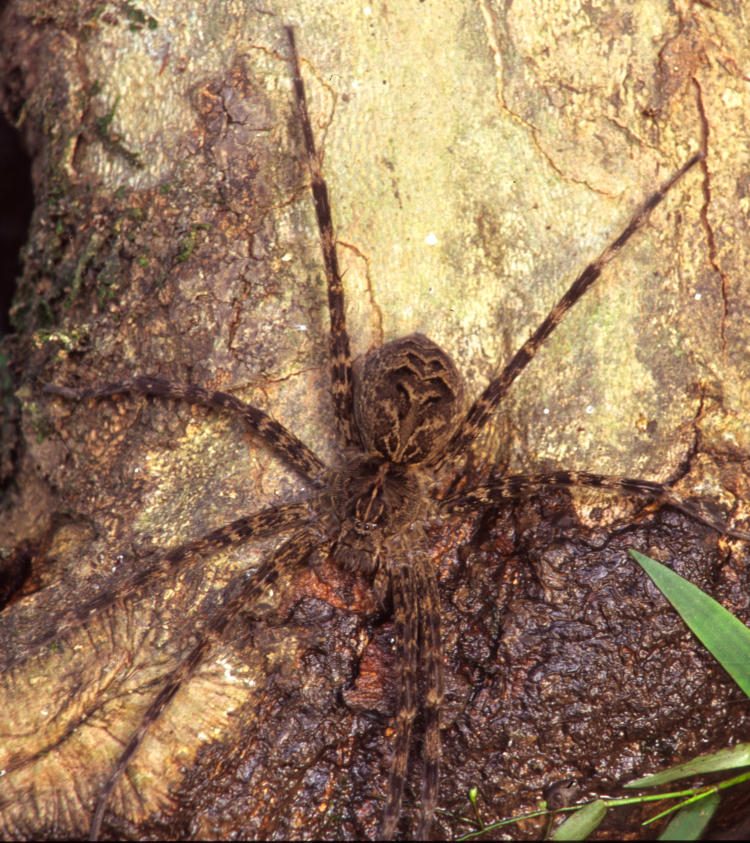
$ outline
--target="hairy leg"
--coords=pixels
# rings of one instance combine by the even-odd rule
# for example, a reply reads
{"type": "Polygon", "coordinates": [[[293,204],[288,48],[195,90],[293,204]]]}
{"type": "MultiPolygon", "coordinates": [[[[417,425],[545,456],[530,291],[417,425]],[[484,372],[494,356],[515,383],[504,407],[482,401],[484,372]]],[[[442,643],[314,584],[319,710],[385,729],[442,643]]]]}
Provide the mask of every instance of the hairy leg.
{"type": "Polygon", "coordinates": [[[617,254],[627,242],[647,221],[651,212],[664,198],[672,186],[698,162],[704,159],[704,153],[700,152],[694,155],[635,210],[630,220],[618,237],[603,250],[599,257],[587,266],[555,305],[533,334],[514,355],[497,378],[491,381],[469,410],[448,446],[447,454],[464,452],[482,429],[495,410],[513,382],[521,373],[570,308],[574,306],[600,275],[603,269],[617,254]]]}
{"type": "Polygon", "coordinates": [[[311,517],[311,502],[286,504],[265,510],[236,520],[200,538],[174,548],[130,570],[120,579],[111,584],[96,582],[96,587],[84,590],[95,595],[80,603],[76,603],[56,614],[35,619],[32,636],[28,644],[21,644],[12,652],[0,652],[0,669],[8,670],[30,655],[58,638],[69,629],[81,625],[117,602],[129,596],[148,583],[174,572],[188,559],[200,555],[207,555],[228,547],[240,544],[251,539],[276,534],[309,521],[311,517]]]}
{"type": "Polygon", "coordinates": [[[267,445],[290,466],[304,477],[319,485],[326,466],[312,450],[293,434],[261,410],[240,400],[228,393],[210,390],[197,386],[174,383],[152,376],[137,376],[132,378],[83,389],[76,389],[50,384],[44,386],[44,392],[77,401],[126,393],[153,395],[222,410],[227,410],[241,417],[262,442],[267,445]]]}
{"type": "Polygon", "coordinates": [[[419,612],[413,566],[407,561],[395,562],[390,572],[391,576],[397,649],[401,664],[401,687],[395,725],[396,731],[384,813],[379,838],[388,840],[393,838],[400,815],[403,792],[407,771],[411,730],[416,711],[418,651],[418,624],[419,612]]]}
{"type": "Polygon", "coordinates": [[[648,495],[662,505],[673,507],[722,534],[746,541],[750,540],[750,532],[734,529],[712,514],[699,502],[687,501],[667,486],[661,483],[633,478],[625,478],[573,471],[558,471],[529,475],[509,475],[444,500],[441,507],[448,512],[463,512],[500,501],[533,493],[547,487],[581,487],[604,488],[615,492],[648,495]]]}
{"type": "Polygon", "coordinates": [[[338,263],[327,187],[323,176],[310,122],[293,29],[291,26],[285,26],[289,44],[298,120],[302,129],[307,164],[310,174],[315,209],[320,235],[327,282],[330,323],[329,349],[330,357],[332,394],[338,427],[347,445],[360,446],[360,440],[353,413],[353,387],[350,345],[345,323],[344,293],[338,263]]]}
{"type": "Polygon", "coordinates": [[[417,838],[424,841],[429,838],[438,796],[441,749],[440,738],[440,710],[444,693],[443,670],[443,656],[440,627],[440,602],[436,572],[427,558],[419,558],[416,562],[416,587],[421,600],[420,613],[420,629],[425,677],[424,724],[424,771],[421,812],[417,838]]]}
{"type": "Polygon", "coordinates": [[[90,828],[89,839],[94,840],[98,838],[107,803],[115,787],[132,760],[150,727],[155,723],[182,686],[190,677],[209,652],[215,641],[221,638],[228,625],[240,610],[252,606],[264,592],[282,576],[302,565],[317,546],[318,539],[311,529],[302,528],[264,561],[256,573],[246,580],[236,579],[225,589],[221,602],[221,607],[204,628],[200,640],[176,669],[171,673],[161,690],[144,714],[100,792],[90,828]]]}

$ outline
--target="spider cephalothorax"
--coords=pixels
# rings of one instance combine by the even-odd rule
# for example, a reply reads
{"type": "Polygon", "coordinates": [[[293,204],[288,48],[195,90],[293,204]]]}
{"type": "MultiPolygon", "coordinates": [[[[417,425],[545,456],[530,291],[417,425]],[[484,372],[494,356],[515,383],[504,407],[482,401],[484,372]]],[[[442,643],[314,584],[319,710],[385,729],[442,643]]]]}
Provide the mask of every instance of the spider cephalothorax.
{"type": "MultiPolygon", "coordinates": [[[[252,575],[231,580],[189,650],[162,683],[99,791],[91,825],[91,836],[98,836],[110,797],[148,733],[180,688],[188,682],[237,614],[254,605],[271,585],[326,553],[343,568],[371,575],[378,603],[393,608],[396,652],[400,663],[400,693],[393,728],[393,754],[380,834],[391,838],[400,820],[413,723],[421,712],[423,771],[419,836],[429,835],[438,798],[440,753],[440,710],[443,697],[443,668],[438,580],[428,552],[427,528],[437,516],[474,510],[545,487],[589,486],[647,495],[736,538],[749,539],[749,533],[728,527],[697,504],[687,503],[667,486],[652,481],[561,471],[527,475],[495,476],[480,486],[463,488],[455,471],[515,380],[567,311],[576,303],[679,179],[705,158],[702,152],[693,155],[650,197],[636,209],[624,230],[577,278],[533,334],[467,409],[464,404],[464,386],[457,367],[448,355],[424,335],[413,334],[369,351],[360,361],[351,362],[329,199],[313,139],[293,31],[286,27],[298,114],[321,239],[331,321],[330,344],[331,393],[342,446],[341,462],[329,467],[303,442],[261,410],[225,393],[144,375],[82,390],[48,384],[45,392],[75,401],[138,392],[232,412],[244,421],[253,435],[311,485],[308,497],[248,514],[195,540],[139,562],[108,590],[55,617],[33,642],[38,648],[161,576],[174,573],[191,557],[266,536],[280,539],[252,575]]],[[[13,655],[7,655],[6,666],[13,667],[13,655]]]]}

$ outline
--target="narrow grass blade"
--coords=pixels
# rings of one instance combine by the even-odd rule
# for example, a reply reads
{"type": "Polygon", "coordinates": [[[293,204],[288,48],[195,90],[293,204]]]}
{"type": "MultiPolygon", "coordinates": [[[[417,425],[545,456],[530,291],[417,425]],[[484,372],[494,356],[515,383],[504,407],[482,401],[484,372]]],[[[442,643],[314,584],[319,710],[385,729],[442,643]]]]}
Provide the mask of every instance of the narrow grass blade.
{"type": "Polygon", "coordinates": [[[643,777],[627,783],[624,787],[635,788],[660,786],[682,778],[691,777],[733,769],[750,765],[750,743],[743,743],[731,748],[721,750],[694,758],[687,762],[672,767],[659,773],[643,777]]]}
{"type": "Polygon", "coordinates": [[[698,840],[718,807],[720,802],[719,793],[712,793],[704,798],[680,810],[658,839],[664,841],[681,840],[698,840]]]}
{"type": "Polygon", "coordinates": [[[584,806],[573,814],[552,833],[551,839],[557,841],[583,840],[596,829],[606,815],[608,805],[602,800],[597,800],[584,806]]]}
{"type": "Polygon", "coordinates": [[[745,693],[750,697],[750,630],[722,606],[694,585],[663,565],[631,548],[630,553],[672,604],[695,635],[720,663],[745,693]]]}

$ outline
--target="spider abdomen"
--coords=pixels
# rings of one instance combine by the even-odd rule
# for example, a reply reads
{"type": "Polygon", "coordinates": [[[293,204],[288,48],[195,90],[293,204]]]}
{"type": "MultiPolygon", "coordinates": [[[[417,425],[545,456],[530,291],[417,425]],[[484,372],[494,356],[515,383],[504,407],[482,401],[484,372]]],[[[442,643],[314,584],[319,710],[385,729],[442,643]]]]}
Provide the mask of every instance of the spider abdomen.
{"type": "Polygon", "coordinates": [[[355,367],[354,394],[354,413],[365,450],[379,454],[391,462],[401,464],[431,463],[442,452],[458,424],[463,398],[463,380],[453,360],[434,342],[422,334],[414,333],[369,351],[355,367]]]}

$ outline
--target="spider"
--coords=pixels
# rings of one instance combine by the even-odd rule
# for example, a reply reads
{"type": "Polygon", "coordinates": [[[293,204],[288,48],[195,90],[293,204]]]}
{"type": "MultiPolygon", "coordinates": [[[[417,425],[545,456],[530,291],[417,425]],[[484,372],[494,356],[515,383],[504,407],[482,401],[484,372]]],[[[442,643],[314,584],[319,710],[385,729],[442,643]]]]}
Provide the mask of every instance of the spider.
{"type": "Polygon", "coordinates": [[[344,569],[369,577],[379,605],[392,608],[400,674],[400,692],[394,724],[393,751],[380,833],[383,838],[393,838],[400,818],[415,717],[421,715],[423,735],[423,776],[418,838],[429,837],[437,803],[440,761],[440,714],[444,691],[439,584],[428,554],[427,526],[446,515],[467,513],[547,487],[586,486],[649,496],[660,504],[676,508],[720,532],[748,541],[750,533],[730,528],[698,504],[685,501],[668,486],[651,481],[568,471],[493,477],[474,488],[461,488],[461,465],[512,384],[571,307],[585,294],[607,265],[645,222],[673,185],[705,157],[694,153],[663,185],[637,208],[622,232],[582,272],[527,341],[467,409],[461,376],[453,360],[429,338],[416,333],[370,350],[363,358],[352,362],[344,315],[344,293],[338,264],[330,204],[310,122],[293,29],[286,26],[297,119],[301,132],[321,241],[331,323],[329,345],[332,401],[343,450],[340,464],[329,468],[308,446],[263,411],[228,394],[142,375],[82,390],[47,384],[46,393],[77,401],[134,393],[158,396],[227,411],[241,417],[257,439],[311,485],[308,497],[250,514],[138,566],[117,582],[114,589],[91,598],[58,619],[53,633],[36,641],[38,647],[165,574],[174,575],[190,558],[268,536],[286,536],[250,577],[232,580],[192,648],[161,685],[100,790],[91,823],[90,837],[98,837],[111,795],[149,732],[181,687],[185,686],[238,613],[256,604],[269,587],[325,554],[344,569]]]}

